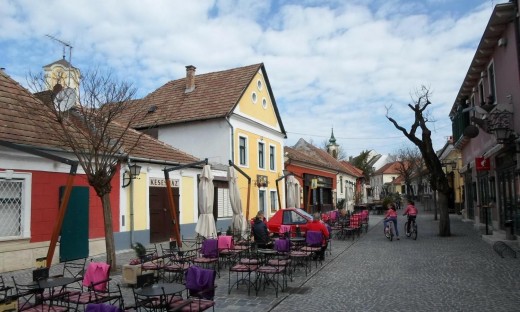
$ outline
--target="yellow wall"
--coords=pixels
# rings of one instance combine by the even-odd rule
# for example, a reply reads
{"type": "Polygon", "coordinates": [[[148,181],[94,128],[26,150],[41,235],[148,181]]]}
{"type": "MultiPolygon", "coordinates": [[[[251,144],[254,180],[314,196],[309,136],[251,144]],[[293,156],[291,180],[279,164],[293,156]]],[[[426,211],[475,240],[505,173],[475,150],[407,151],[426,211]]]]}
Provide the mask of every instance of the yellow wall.
{"type": "MultiPolygon", "coordinates": [[[[265,213],[270,214],[269,204],[270,206],[270,191],[276,188],[276,181],[281,175],[283,169],[281,162],[283,150],[281,144],[266,137],[262,137],[265,145],[265,169],[258,169],[258,144],[261,137],[260,135],[240,129],[236,129],[235,134],[235,143],[236,149],[234,158],[237,165],[239,164],[239,154],[238,149],[240,136],[246,136],[248,140],[248,167],[240,167],[244,172],[250,176],[251,180],[250,210],[249,214],[249,218],[254,217],[258,211],[258,191],[259,189],[255,184],[258,175],[264,175],[268,177],[269,185],[265,188],[266,192],[267,209],[265,213]],[[275,162],[275,166],[276,172],[270,171],[269,148],[271,145],[275,146],[276,151],[275,162]]],[[[247,180],[243,175],[239,174],[238,184],[239,186],[243,207],[244,217],[246,213],[247,199],[247,180]]],[[[280,183],[280,190],[283,201],[283,183],[280,183]]]]}
{"type": "Polygon", "coordinates": [[[182,210],[181,213],[181,224],[191,223],[195,223],[194,214],[194,210],[199,208],[195,207],[195,203],[194,201],[195,195],[194,191],[195,181],[193,177],[182,177],[181,184],[182,188],[180,190],[181,197],[181,201],[179,204],[182,210]]]}
{"type": "Polygon", "coordinates": [[[130,186],[127,187],[128,191],[127,192],[127,210],[128,230],[129,228],[131,215],[130,214],[131,193],[129,188],[133,187],[133,201],[134,223],[134,230],[144,230],[148,229],[148,215],[146,207],[148,206],[147,199],[147,183],[148,177],[146,173],[141,173],[137,179],[133,179],[130,186]]]}
{"type": "Polygon", "coordinates": [[[255,77],[250,84],[246,90],[243,96],[239,102],[240,111],[252,117],[253,119],[261,121],[271,126],[276,127],[278,122],[276,116],[268,89],[262,74],[257,73],[255,77]],[[252,92],[256,92],[256,103],[253,103],[252,96],[252,92]],[[265,109],[263,107],[263,99],[267,100],[267,105],[265,109]],[[260,81],[262,86],[261,90],[258,87],[258,81],[260,81]]]}

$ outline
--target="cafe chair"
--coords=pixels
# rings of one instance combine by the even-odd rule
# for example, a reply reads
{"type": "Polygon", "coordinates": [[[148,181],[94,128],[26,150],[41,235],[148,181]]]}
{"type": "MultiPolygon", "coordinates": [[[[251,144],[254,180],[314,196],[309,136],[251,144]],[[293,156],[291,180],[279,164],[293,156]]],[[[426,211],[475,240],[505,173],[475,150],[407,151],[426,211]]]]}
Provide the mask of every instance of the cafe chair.
{"type": "Polygon", "coordinates": [[[257,270],[260,265],[260,261],[258,257],[254,256],[250,249],[249,249],[242,252],[239,257],[236,258],[233,264],[232,263],[229,270],[228,281],[228,294],[230,294],[232,289],[236,284],[237,290],[240,284],[246,284],[248,289],[248,295],[250,295],[250,291],[252,287],[256,289],[254,282],[252,279],[252,274],[257,271],[257,270]],[[235,275],[236,277],[232,283],[232,275],[235,275]]]}
{"type": "Polygon", "coordinates": [[[109,278],[110,270],[110,265],[102,262],[90,262],[87,267],[82,283],[82,288],[78,290],[73,288],[69,290],[69,294],[61,298],[61,300],[73,305],[76,311],[81,307],[85,308],[88,303],[98,303],[103,301],[102,297],[108,297],[111,295],[109,287],[110,276],[109,278]]]}
{"type": "Polygon", "coordinates": [[[216,239],[208,238],[203,241],[200,250],[199,256],[193,259],[193,263],[197,265],[209,269],[214,269],[220,277],[219,270],[220,268],[219,263],[219,259],[218,240],[216,239]]]}
{"type": "Polygon", "coordinates": [[[182,300],[172,303],[167,311],[181,311],[186,312],[199,311],[205,311],[211,308],[214,312],[215,301],[214,300],[216,286],[215,284],[215,280],[217,273],[215,270],[202,268],[197,266],[191,266],[186,273],[186,281],[187,299],[182,300]]]}
{"type": "Polygon", "coordinates": [[[289,238],[291,235],[291,226],[289,225],[280,225],[279,234],[280,237],[285,237],[289,238]]]}
{"type": "Polygon", "coordinates": [[[185,273],[191,265],[191,256],[186,254],[180,250],[176,252],[169,255],[163,259],[164,263],[163,268],[163,279],[167,282],[178,282],[182,283],[184,278],[185,273]]]}
{"type": "Polygon", "coordinates": [[[0,276],[0,302],[1,302],[9,298],[9,297],[12,293],[12,288],[14,287],[8,286],[6,285],[4,280],[2,276],[0,276]]]}
{"type": "Polygon", "coordinates": [[[70,277],[74,278],[78,280],[76,288],[81,289],[81,283],[83,279],[86,269],[86,264],[87,258],[79,258],[81,259],[70,260],[63,262],[62,271],[58,274],[52,275],[52,277],[70,277]]]}
{"type": "Polygon", "coordinates": [[[39,288],[37,283],[23,284],[16,281],[14,277],[12,277],[13,284],[15,289],[18,307],[18,311],[35,312],[63,312],[68,311],[69,307],[68,304],[58,304],[55,297],[46,301],[43,297],[43,290],[39,288]]]}
{"type": "MultiPolygon", "coordinates": [[[[306,236],[306,246],[304,246],[301,250],[301,251],[310,253],[312,257],[313,256],[316,257],[318,261],[322,262],[317,255],[318,252],[320,252],[323,244],[323,233],[320,231],[307,231],[306,236]]],[[[317,262],[316,263],[316,268],[317,266],[317,262]]]]}
{"type": "Polygon", "coordinates": [[[225,266],[229,265],[234,262],[234,261],[242,250],[240,249],[235,249],[234,241],[233,236],[222,235],[218,237],[218,247],[219,257],[222,261],[222,262],[225,266]]]}

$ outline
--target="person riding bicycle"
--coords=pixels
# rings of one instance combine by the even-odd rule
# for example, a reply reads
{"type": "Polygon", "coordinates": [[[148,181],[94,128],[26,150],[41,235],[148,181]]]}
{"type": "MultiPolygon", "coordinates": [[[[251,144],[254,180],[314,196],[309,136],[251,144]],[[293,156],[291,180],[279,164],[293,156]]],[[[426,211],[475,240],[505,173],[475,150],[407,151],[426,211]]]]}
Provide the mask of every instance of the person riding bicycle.
{"type": "Polygon", "coordinates": [[[414,201],[410,199],[409,198],[407,206],[403,214],[403,216],[406,215],[408,215],[408,219],[406,232],[409,233],[410,233],[410,227],[412,219],[415,222],[418,211],[418,210],[414,205],[414,201]]]}
{"type": "Polygon", "coordinates": [[[394,228],[396,232],[396,237],[398,241],[399,239],[399,234],[397,224],[397,216],[396,207],[394,203],[389,203],[387,207],[388,209],[385,215],[384,222],[384,228],[386,229],[388,221],[389,222],[393,222],[394,224],[394,228]]]}

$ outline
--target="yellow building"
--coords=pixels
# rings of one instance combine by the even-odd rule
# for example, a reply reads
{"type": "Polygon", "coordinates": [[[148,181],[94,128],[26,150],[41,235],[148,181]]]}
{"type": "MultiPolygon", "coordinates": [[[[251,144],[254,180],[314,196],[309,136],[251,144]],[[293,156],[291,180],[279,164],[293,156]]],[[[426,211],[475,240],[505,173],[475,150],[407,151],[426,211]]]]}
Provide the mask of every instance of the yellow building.
{"type": "MultiPolygon", "coordinates": [[[[132,127],[145,132],[161,141],[202,159],[208,159],[215,177],[215,214],[218,229],[226,225],[221,221],[230,219],[232,215],[228,199],[226,171],[230,161],[251,178],[250,198],[248,207],[248,181],[244,175],[239,174],[238,182],[241,195],[244,216],[252,218],[258,210],[264,210],[267,218],[278,209],[278,195],[275,181],[282,175],[283,165],[283,141],[286,135],[264,65],[261,63],[233,69],[196,75],[194,66],[186,66],[186,77],[168,82],[142,99],[135,102],[127,112],[126,118],[138,114],[132,127]]],[[[198,215],[196,198],[194,202],[185,202],[181,204],[181,225],[187,231],[196,224],[198,215]]],[[[195,179],[192,183],[196,188],[199,179],[195,179]]],[[[284,194],[280,194],[281,201],[285,198],[284,194]]]]}

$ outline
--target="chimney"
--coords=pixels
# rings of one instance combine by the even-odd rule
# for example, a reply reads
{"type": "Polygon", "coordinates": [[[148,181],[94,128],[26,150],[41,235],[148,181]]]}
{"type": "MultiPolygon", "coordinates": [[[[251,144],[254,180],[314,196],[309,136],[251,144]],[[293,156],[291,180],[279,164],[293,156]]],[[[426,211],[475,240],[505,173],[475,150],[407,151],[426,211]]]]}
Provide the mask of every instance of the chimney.
{"type": "Polygon", "coordinates": [[[185,93],[188,93],[194,90],[195,88],[195,73],[196,67],[192,65],[188,65],[187,67],[186,65],[186,86],[185,93]]]}

